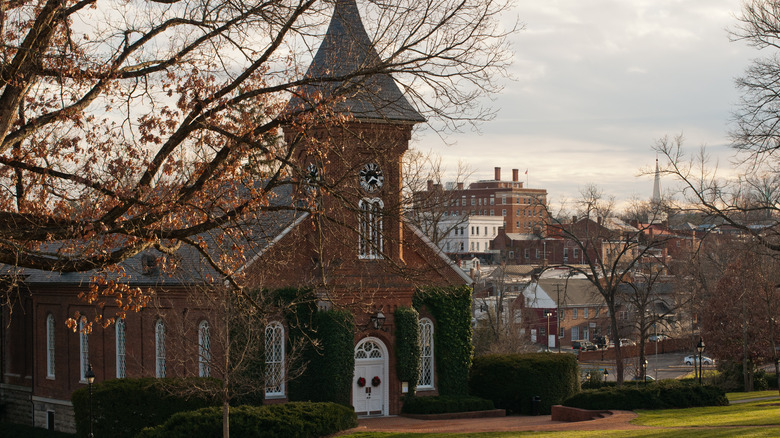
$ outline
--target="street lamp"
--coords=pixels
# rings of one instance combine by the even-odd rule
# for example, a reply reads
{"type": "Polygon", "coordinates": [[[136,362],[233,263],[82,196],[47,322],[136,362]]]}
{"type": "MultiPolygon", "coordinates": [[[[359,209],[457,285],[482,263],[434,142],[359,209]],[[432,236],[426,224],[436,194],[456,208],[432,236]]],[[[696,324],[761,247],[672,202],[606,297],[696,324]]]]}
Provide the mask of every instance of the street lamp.
{"type": "Polygon", "coordinates": [[[552,311],[548,309],[547,308],[544,312],[545,317],[546,315],[547,321],[547,329],[546,334],[547,338],[546,343],[548,352],[550,351],[549,347],[550,333],[550,316],[552,315],[552,311]]]}
{"type": "Polygon", "coordinates": [[[604,380],[605,384],[607,382],[608,376],[609,374],[607,368],[605,368],[603,372],[604,380]]]}
{"type": "Polygon", "coordinates": [[[84,375],[87,381],[89,389],[89,433],[88,437],[91,438],[93,437],[93,419],[92,396],[92,385],[95,379],[95,374],[93,371],[92,366],[90,363],[87,370],[84,375]]]}
{"type": "Polygon", "coordinates": [[[702,354],[705,348],[705,345],[701,336],[700,339],[696,347],[697,353],[698,351],[699,365],[699,383],[701,386],[702,380],[702,354]]]}
{"type": "Polygon", "coordinates": [[[648,360],[645,358],[642,363],[642,379],[645,383],[647,380],[647,374],[648,360]]]}

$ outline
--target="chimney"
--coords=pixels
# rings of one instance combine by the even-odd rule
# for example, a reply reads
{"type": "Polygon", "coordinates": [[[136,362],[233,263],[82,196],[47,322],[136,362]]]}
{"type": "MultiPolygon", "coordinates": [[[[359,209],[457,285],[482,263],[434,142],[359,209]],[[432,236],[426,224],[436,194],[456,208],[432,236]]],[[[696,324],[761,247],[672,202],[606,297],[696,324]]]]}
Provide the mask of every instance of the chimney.
{"type": "Polygon", "coordinates": [[[577,219],[577,217],[576,216],[572,216],[572,221],[571,219],[572,224],[576,223],[577,219]]]}
{"type": "Polygon", "coordinates": [[[495,167],[495,179],[496,181],[500,181],[501,179],[501,168],[499,167],[495,167]]]}
{"type": "Polygon", "coordinates": [[[464,183],[462,182],[458,182],[457,185],[457,190],[463,190],[464,186],[464,183]]]}
{"type": "Polygon", "coordinates": [[[430,191],[428,192],[433,191],[434,185],[433,180],[429,180],[431,179],[427,180],[427,190],[430,191]]]}
{"type": "Polygon", "coordinates": [[[519,169],[512,169],[512,177],[513,182],[518,182],[519,180],[519,169]]]}

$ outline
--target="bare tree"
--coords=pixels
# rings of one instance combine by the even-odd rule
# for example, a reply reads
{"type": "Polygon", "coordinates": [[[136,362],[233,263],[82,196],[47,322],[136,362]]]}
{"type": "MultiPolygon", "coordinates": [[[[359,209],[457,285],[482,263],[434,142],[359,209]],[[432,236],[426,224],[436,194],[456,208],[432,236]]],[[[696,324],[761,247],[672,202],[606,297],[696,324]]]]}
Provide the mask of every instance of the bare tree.
{"type": "Polygon", "coordinates": [[[568,222],[561,218],[572,216],[562,213],[557,215],[547,214],[553,220],[548,232],[573,244],[579,251],[581,255],[576,262],[564,264],[573,271],[585,275],[598,291],[605,303],[610,321],[611,334],[616,340],[614,348],[615,354],[617,381],[622,384],[624,367],[619,339],[620,329],[618,322],[618,313],[621,302],[621,286],[632,281],[632,277],[639,269],[642,260],[653,256],[654,252],[664,246],[667,237],[646,238],[645,233],[650,225],[637,223],[635,227],[620,219],[614,210],[614,200],[604,196],[602,192],[592,184],[583,190],[576,204],[577,217],[568,222]]]}
{"type": "Polygon", "coordinates": [[[468,214],[454,216],[450,215],[451,208],[459,193],[453,190],[464,183],[472,173],[468,166],[462,162],[458,162],[457,167],[452,175],[442,166],[441,157],[430,152],[426,153],[416,150],[411,150],[404,155],[404,193],[405,217],[421,230],[434,244],[441,247],[441,241],[468,219],[468,214]]]}
{"type": "MultiPolygon", "coordinates": [[[[96,2],[88,0],[36,0],[4,3],[1,10],[0,87],[0,262],[12,266],[62,272],[110,270],[109,278],[122,278],[120,262],[152,247],[172,256],[180,246],[190,246],[201,253],[221,276],[233,277],[247,257],[237,245],[228,261],[199,235],[220,227],[224,242],[246,238],[249,228],[236,225],[262,222],[264,215],[283,210],[296,211],[306,207],[297,202],[281,203],[279,193],[307,177],[306,169],[292,158],[301,154],[300,144],[279,142],[282,127],[334,126],[348,122],[352,115],[339,104],[378,76],[392,74],[418,111],[453,128],[492,116],[478,98],[499,88],[496,82],[510,59],[505,37],[516,29],[498,24],[509,3],[478,0],[457,2],[425,1],[366,2],[363,14],[371,43],[380,56],[333,73],[306,69],[336,4],[349,14],[358,11],[353,0],[313,0],[226,2],[221,0],[96,2]]],[[[89,302],[126,301],[131,294],[117,285],[94,290],[84,298],[89,302]]],[[[335,147],[323,141],[320,151],[335,147]]],[[[231,285],[241,291],[238,280],[231,285]]]]}

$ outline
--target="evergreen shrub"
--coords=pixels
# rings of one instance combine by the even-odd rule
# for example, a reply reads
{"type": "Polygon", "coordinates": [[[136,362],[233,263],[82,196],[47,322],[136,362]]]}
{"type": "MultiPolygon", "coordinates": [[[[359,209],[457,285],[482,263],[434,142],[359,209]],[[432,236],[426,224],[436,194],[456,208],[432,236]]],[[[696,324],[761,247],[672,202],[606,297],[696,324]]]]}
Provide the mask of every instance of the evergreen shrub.
{"type": "Polygon", "coordinates": [[[404,307],[399,307],[394,314],[396,342],[396,372],[399,380],[409,382],[409,393],[413,395],[420,375],[420,362],[421,352],[420,343],[419,316],[418,312],[414,308],[404,307]]]}
{"type": "Polygon", "coordinates": [[[464,384],[468,379],[473,349],[471,341],[472,332],[471,321],[471,286],[465,286],[455,287],[418,289],[413,296],[413,305],[416,310],[427,309],[433,316],[435,320],[434,335],[434,361],[436,368],[436,381],[438,389],[440,395],[468,395],[468,386],[464,384]]]}
{"type": "MultiPolygon", "coordinates": [[[[114,438],[131,438],[144,428],[160,424],[176,413],[221,404],[216,395],[222,383],[216,378],[124,378],[105,381],[92,385],[93,432],[95,436],[110,436],[114,438]],[[195,392],[193,388],[207,388],[195,392]]],[[[77,436],[87,437],[89,429],[89,398],[88,385],[74,391],[72,398],[77,432],[77,436]]]]}
{"type": "Polygon", "coordinates": [[[558,404],[579,391],[579,376],[576,356],[569,354],[533,353],[529,354],[488,355],[475,358],[472,365],[468,388],[472,395],[492,400],[497,408],[504,409],[511,413],[520,414],[532,414],[532,397],[540,397],[540,414],[550,414],[552,405],[558,404]]]}
{"type": "Polygon", "coordinates": [[[728,406],[728,401],[723,390],[715,386],[684,383],[673,381],[661,381],[653,384],[643,385],[632,385],[628,384],[621,387],[608,387],[592,390],[587,390],[574,395],[563,402],[564,406],[595,410],[623,410],[683,408],[703,406],[728,406]]]}
{"type": "MultiPolygon", "coordinates": [[[[357,418],[352,408],[334,403],[290,402],[292,403],[262,406],[241,406],[230,409],[230,435],[245,438],[303,438],[327,436],[357,426],[357,418]]],[[[176,414],[161,425],[144,429],[137,438],[210,438],[222,436],[222,407],[210,407],[194,411],[176,414]]]]}
{"type": "Polygon", "coordinates": [[[404,399],[402,412],[408,414],[433,414],[463,412],[491,410],[495,409],[493,401],[472,396],[431,396],[421,397],[409,396],[404,399]]]}

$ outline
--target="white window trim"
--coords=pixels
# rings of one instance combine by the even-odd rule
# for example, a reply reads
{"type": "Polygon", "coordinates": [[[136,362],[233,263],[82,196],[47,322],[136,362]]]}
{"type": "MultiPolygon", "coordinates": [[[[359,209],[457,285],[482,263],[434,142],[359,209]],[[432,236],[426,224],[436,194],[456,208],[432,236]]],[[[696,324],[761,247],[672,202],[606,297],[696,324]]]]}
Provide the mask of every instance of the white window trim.
{"type": "Polygon", "coordinates": [[[210,377],[210,329],[208,321],[202,320],[198,327],[198,373],[199,377],[210,377]]]}
{"type": "Polygon", "coordinates": [[[165,335],[165,326],[163,320],[159,318],[155,324],[155,376],[158,378],[162,378],[166,377],[166,364],[165,335]]]}
{"type": "Polygon", "coordinates": [[[49,379],[55,379],[55,322],[53,314],[48,314],[46,321],[46,334],[47,356],[47,373],[46,377],[49,379]]]}
{"type": "Polygon", "coordinates": [[[126,324],[124,319],[118,319],[115,324],[116,346],[115,344],[116,358],[116,378],[126,378],[126,324]]]}
{"type": "Polygon", "coordinates": [[[265,355],[266,375],[265,394],[267,398],[281,398],[285,396],[285,340],[284,327],[279,321],[273,321],[266,326],[265,333],[265,355]],[[272,372],[277,374],[279,382],[270,382],[272,372]]]}
{"type": "Polygon", "coordinates": [[[384,205],[381,199],[377,198],[364,198],[359,201],[359,227],[358,258],[367,260],[383,258],[383,213],[384,205]],[[372,208],[378,203],[378,211],[372,208]],[[366,206],[370,207],[367,210],[366,206]]]}
{"type": "Polygon", "coordinates": [[[434,327],[432,321],[428,318],[423,318],[419,320],[421,353],[420,358],[420,379],[417,386],[417,390],[433,390],[435,381],[434,352],[434,327]],[[423,383],[423,377],[428,376],[427,380],[423,383]],[[428,337],[427,343],[425,337],[428,337]]]}

